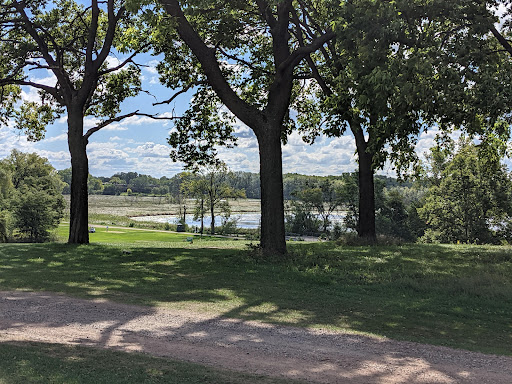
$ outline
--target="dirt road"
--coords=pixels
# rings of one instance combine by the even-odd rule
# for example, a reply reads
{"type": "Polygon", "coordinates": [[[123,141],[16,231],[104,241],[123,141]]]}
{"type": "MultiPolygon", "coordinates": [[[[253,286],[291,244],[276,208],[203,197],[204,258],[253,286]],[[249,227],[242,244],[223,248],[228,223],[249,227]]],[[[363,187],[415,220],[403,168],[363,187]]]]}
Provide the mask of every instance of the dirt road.
{"type": "Polygon", "coordinates": [[[76,299],[50,293],[0,292],[0,342],[13,341],[31,341],[83,345],[129,351],[135,351],[234,370],[280,377],[304,379],[309,382],[358,384],[425,383],[445,383],[512,384],[512,358],[488,355],[439,347],[347,334],[270,325],[254,322],[221,318],[189,312],[127,305],[98,300],[94,301],[76,299]]]}

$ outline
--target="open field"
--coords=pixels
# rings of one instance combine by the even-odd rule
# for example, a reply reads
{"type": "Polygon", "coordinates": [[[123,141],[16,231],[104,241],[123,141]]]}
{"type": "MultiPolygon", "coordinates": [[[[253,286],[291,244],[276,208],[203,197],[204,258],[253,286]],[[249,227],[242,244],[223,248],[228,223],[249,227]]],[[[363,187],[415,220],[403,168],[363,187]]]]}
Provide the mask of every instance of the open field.
{"type": "MultiPolygon", "coordinates": [[[[194,242],[203,241],[223,241],[222,237],[213,237],[205,235],[201,238],[200,235],[193,235],[186,233],[178,233],[161,230],[154,230],[146,229],[142,230],[137,228],[110,226],[107,231],[106,226],[91,225],[95,228],[96,233],[89,233],[90,243],[127,243],[138,244],[143,243],[149,245],[160,242],[167,243],[177,243],[181,246],[192,238],[194,242]]],[[[63,242],[68,237],[69,227],[69,223],[63,223],[58,228],[56,233],[59,239],[63,242]]]]}
{"type": "MultiPolygon", "coordinates": [[[[166,197],[160,196],[150,197],[152,196],[129,196],[89,195],[89,212],[92,217],[104,215],[108,216],[126,218],[137,216],[164,215],[174,215],[179,212],[179,208],[177,204],[170,203],[166,197]]],[[[238,213],[256,213],[260,212],[260,200],[254,199],[238,199],[229,201],[233,214],[238,213]]],[[[193,212],[194,200],[186,200],[186,205],[189,212],[193,212]]],[[[69,206],[69,195],[65,195],[66,202],[69,206]]]]}
{"type": "Polygon", "coordinates": [[[4,244],[0,246],[0,290],[13,289],[60,292],[84,298],[105,298],[122,302],[205,312],[225,317],[258,320],[269,323],[373,334],[387,337],[512,356],[512,248],[506,247],[419,245],[387,247],[341,247],[334,243],[290,244],[292,260],[280,264],[257,261],[250,257],[244,241],[211,240],[205,239],[189,244],[183,240],[183,235],[155,232],[142,232],[128,229],[122,234],[97,232],[98,236],[111,236],[88,246],[72,246],[65,244],[4,244]]]}

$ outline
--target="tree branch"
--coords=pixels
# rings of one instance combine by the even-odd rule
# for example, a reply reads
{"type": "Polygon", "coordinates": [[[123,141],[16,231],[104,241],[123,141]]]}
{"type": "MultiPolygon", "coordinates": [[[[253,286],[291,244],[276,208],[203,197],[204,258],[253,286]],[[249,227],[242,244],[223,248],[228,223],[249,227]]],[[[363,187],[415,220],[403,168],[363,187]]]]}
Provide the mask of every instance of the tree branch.
{"type": "Polygon", "coordinates": [[[97,57],[94,61],[94,67],[95,71],[99,70],[99,69],[109,55],[113,42],[115,36],[116,28],[118,22],[124,14],[125,10],[124,6],[120,7],[116,15],[114,9],[114,0],[108,0],[108,26],[106,34],[102,48],[97,57]]]}
{"type": "Polygon", "coordinates": [[[33,82],[29,81],[21,80],[17,80],[10,78],[6,78],[4,79],[0,79],[0,86],[13,84],[12,85],[30,86],[44,91],[53,96],[59,103],[63,104],[62,96],[61,96],[56,88],[33,82]]]}
{"type": "Polygon", "coordinates": [[[332,31],[327,31],[327,32],[313,40],[309,45],[305,46],[301,46],[291,53],[287,60],[282,63],[279,68],[280,71],[285,71],[287,68],[294,67],[303,59],[310,54],[314,52],[320,48],[324,44],[335,37],[335,33],[332,31]]]}
{"type": "Polygon", "coordinates": [[[196,81],[198,82],[193,82],[191,83],[181,90],[177,92],[168,99],[164,101],[160,102],[153,103],[153,106],[165,104],[169,104],[173,101],[180,95],[185,93],[191,89],[192,87],[200,85],[205,85],[208,83],[204,81],[196,81]]]}
{"type": "Polygon", "coordinates": [[[86,50],[86,67],[91,66],[93,61],[92,56],[93,51],[97,33],[99,13],[99,9],[98,5],[97,0],[92,0],[91,10],[92,12],[91,19],[91,23],[89,27],[89,33],[87,45],[86,50]]]}
{"type": "Polygon", "coordinates": [[[130,62],[133,62],[133,58],[142,51],[150,45],[148,44],[147,44],[142,47],[136,51],[134,52],[126,59],[120,64],[118,66],[101,71],[98,73],[98,77],[109,73],[114,72],[122,68],[127,64],[130,62]]]}
{"type": "Polygon", "coordinates": [[[183,40],[190,48],[201,64],[209,83],[221,100],[241,121],[250,126],[255,126],[255,120],[263,121],[265,118],[260,111],[243,100],[237,95],[224,76],[216,57],[214,49],[208,47],[188,21],[182,10],[178,0],[159,0],[162,5],[168,14],[176,18],[178,33],[183,40]]]}
{"type": "Polygon", "coordinates": [[[251,63],[236,56],[229,54],[219,47],[217,47],[218,52],[219,51],[225,56],[229,59],[231,59],[240,63],[248,67],[254,71],[257,72],[262,72],[270,75],[271,73],[255,66],[251,63]]]}
{"type": "MultiPolygon", "coordinates": [[[[312,75],[319,85],[324,93],[327,95],[332,95],[332,91],[323,78],[320,74],[316,65],[308,53],[305,57],[308,64],[312,72],[312,75]]],[[[298,40],[301,47],[304,47],[305,45],[304,39],[302,35],[301,23],[296,11],[293,8],[292,14],[293,20],[298,30],[296,36],[298,40]]]]}
{"type": "Polygon", "coordinates": [[[91,135],[96,132],[115,122],[119,122],[127,118],[135,116],[141,116],[148,117],[155,120],[175,120],[181,118],[176,116],[168,117],[161,117],[157,115],[146,114],[144,113],[139,113],[138,110],[133,112],[103,121],[98,125],[89,129],[84,135],[84,137],[87,141],[91,135]]]}
{"type": "Polygon", "coordinates": [[[508,40],[496,29],[494,25],[491,25],[490,29],[491,31],[498,41],[509,54],[512,55],[512,47],[508,40]]]}

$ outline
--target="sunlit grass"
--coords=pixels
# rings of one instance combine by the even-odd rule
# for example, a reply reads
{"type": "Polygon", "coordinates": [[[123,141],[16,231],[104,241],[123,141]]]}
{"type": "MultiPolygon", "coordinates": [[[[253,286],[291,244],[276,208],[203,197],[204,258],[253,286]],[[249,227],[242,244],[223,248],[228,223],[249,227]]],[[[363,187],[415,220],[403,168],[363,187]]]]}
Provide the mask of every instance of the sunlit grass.
{"type": "Polygon", "coordinates": [[[330,243],[304,244],[289,244],[290,260],[282,263],[268,263],[251,259],[244,241],[199,239],[191,244],[180,234],[126,230],[124,234],[105,233],[98,228],[97,237],[91,237],[93,244],[78,246],[63,244],[0,244],[0,289],[42,290],[60,292],[81,297],[97,297],[137,304],[202,311],[230,317],[305,327],[320,327],[343,331],[367,333],[399,339],[450,346],[492,353],[512,355],[512,247],[415,245],[380,247],[345,247],[330,243]],[[147,241],[139,242],[142,235],[147,241]]]}

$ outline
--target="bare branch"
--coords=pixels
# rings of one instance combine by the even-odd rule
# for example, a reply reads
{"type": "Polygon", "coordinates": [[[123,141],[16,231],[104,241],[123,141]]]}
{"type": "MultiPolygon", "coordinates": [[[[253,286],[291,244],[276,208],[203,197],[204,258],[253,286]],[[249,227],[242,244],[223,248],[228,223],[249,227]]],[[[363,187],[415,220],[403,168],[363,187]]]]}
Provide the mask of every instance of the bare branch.
{"type": "Polygon", "coordinates": [[[199,81],[197,82],[193,82],[191,83],[181,90],[172,95],[171,98],[168,99],[164,101],[160,102],[153,103],[153,106],[165,104],[169,104],[173,101],[180,95],[185,93],[195,86],[206,84],[208,83],[206,82],[199,81]]]}
{"type": "Polygon", "coordinates": [[[114,72],[122,68],[131,61],[133,64],[133,58],[142,51],[150,45],[146,44],[138,50],[132,53],[130,56],[117,66],[112,68],[109,68],[103,71],[101,71],[97,74],[100,76],[113,72],[114,72]]]}
{"type": "Polygon", "coordinates": [[[64,103],[56,87],[52,87],[37,83],[29,81],[12,79],[13,78],[6,78],[4,79],[0,79],[0,86],[14,84],[12,85],[30,86],[44,91],[53,96],[57,100],[61,103],[64,103]]]}
{"type": "Polygon", "coordinates": [[[115,122],[119,122],[127,118],[135,116],[141,116],[148,117],[155,120],[175,120],[181,117],[170,116],[172,117],[162,117],[162,116],[140,113],[139,114],[138,110],[133,112],[123,115],[118,116],[114,118],[108,119],[102,122],[98,125],[89,129],[84,135],[84,137],[87,141],[91,135],[96,132],[115,122]]]}
{"type": "Polygon", "coordinates": [[[257,67],[251,63],[236,56],[229,54],[219,47],[217,47],[217,50],[221,52],[222,54],[228,58],[238,62],[246,66],[256,72],[262,72],[271,75],[272,73],[270,72],[257,67]]]}

